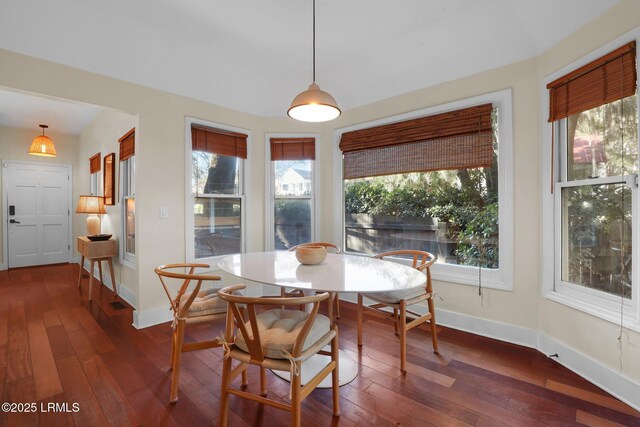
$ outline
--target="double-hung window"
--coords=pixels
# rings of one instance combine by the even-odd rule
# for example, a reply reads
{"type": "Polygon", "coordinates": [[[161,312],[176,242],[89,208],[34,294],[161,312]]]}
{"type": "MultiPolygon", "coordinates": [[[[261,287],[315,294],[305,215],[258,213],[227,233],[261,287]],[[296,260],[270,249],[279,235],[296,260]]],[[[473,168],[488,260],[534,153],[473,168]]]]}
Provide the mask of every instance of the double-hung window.
{"type": "Polygon", "coordinates": [[[100,192],[99,189],[101,165],[101,153],[97,153],[89,158],[90,166],[90,195],[99,195],[100,192]]]}
{"type": "Polygon", "coordinates": [[[435,278],[462,283],[511,290],[512,253],[511,158],[510,115],[511,102],[510,91],[505,90],[397,117],[338,131],[339,147],[342,157],[343,228],[341,237],[346,252],[371,254],[394,250],[411,249],[428,251],[438,257],[433,272],[435,278]]]}
{"type": "Polygon", "coordinates": [[[233,131],[192,123],[190,128],[191,134],[191,184],[192,228],[188,234],[193,236],[191,258],[200,259],[229,254],[240,253],[244,250],[243,237],[242,211],[244,203],[243,180],[243,162],[247,157],[247,135],[233,131]]]}
{"type": "Polygon", "coordinates": [[[270,223],[267,228],[271,234],[267,239],[273,241],[272,249],[285,250],[299,244],[315,240],[314,222],[315,188],[314,190],[315,137],[270,137],[269,142],[269,150],[271,162],[270,177],[271,196],[270,201],[270,223]]]}
{"type": "Polygon", "coordinates": [[[119,139],[119,152],[121,189],[123,228],[123,243],[121,246],[121,258],[135,264],[136,244],[135,195],[135,128],[128,132],[119,139]]]}
{"type": "Polygon", "coordinates": [[[552,145],[556,152],[552,164],[551,187],[554,209],[554,276],[552,293],[575,306],[609,319],[620,321],[620,310],[637,318],[638,296],[636,251],[638,215],[637,175],[638,171],[638,101],[636,93],[636,43],[631,42],[548,83],[552,145]]]}

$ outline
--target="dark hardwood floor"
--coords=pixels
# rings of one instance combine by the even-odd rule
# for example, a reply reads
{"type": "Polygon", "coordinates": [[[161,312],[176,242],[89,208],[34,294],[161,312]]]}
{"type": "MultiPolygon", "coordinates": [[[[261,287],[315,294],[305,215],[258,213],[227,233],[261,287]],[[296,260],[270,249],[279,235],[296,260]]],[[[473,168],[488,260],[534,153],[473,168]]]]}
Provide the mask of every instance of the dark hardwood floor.
{"type": "MultiPolygon", "coordinates": [[[[78,265],[59,265],[0,272],[0,389],[5,403],[30,404],[31,412],[0,412],[0,425],[72,425],[83,426],[170,425],[194,426],[216,424],[219,414],[221,348],[184,354],[179,399],[175,406],[168,403],[170,382],[168,370],[170,326],[165,324],[141,330],[132,328],[132,308],[116,310],[110,305],[112,295],[105,286],[94,290],[94,302],[87,302],[88,285],[86,279],[80,292],[76,286],[78,265]]],[[[303,404],[304,426],[357,425],[385,426],[466,425],[487,426],[546,425],[640,426],[639,413],[536,351],[446,328],[440,328],[439,339],[441,355],[432,354],[428,328],[409,331],[408,340],[408,375],[404,379],[399,372],[399,347],[390,321],[366,316],[363,350],[359,352],[356,343],[355,306],[342,302],[342,317],[339,321],[341,348],[360,362],[359,377],[340,389],[341,418],[332,419],[330,390],[315,390],[303,404]]],[[[289,413],[232,397],[230,401],[232,426],[275,426],[289,424],[289,413]]],[[[187,328],[187,340],[208,338],[220,334],[223,323],[187,328]]],[[[288,393],[288,384],[269,373],[270,395],[285,399],[288,393]]],[[[257,389],[258,372],[250,372],[250,388],[257,389]]],[[[140,286],[161,286],[157,282],[140,286]]]]}

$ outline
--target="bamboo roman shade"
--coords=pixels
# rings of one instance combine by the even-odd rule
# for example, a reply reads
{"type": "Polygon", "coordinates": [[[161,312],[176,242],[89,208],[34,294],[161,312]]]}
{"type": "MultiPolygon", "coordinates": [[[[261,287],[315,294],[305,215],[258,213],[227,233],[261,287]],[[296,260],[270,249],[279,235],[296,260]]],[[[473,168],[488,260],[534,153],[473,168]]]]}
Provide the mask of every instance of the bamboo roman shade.
{"type": "Polygon", "coordinates": [[[129,159],[135,155],[135,128],[133,128],[118,140],[120,144],[119,151],[119,160],[122,161],[129,159]]]}
{"type": "Polygon", "coordinates": [[[493,162],[493,154],[492,103],[449,112],[345,133],[341,137],[339,146],[344,155],[344,179],[414,172],[425,172],[439,170],[491,167],[493,162]]]}
{"type": "Polygon", "coordinates": [[[636,90],[636,43],[632,42],[548,84],[547,87],[550,91],[550,106],[549,123],[635,94],[636,90]]]}
{"type": "Polygon", "coordinates": [[[98,153],[89,158],[90,164],[90,174],[96,173],[100,171],[101,169],[101,155],[102,154],[98,153]]]}
{"type": "Polygon", "coordinates": [[[191,125],[192,143],[192,150],[227,156],[231,156],[246,159],[247,157],[247,135],[239,133],[231,132],[207,127],[199,125],[191,125]]]}
{"type": "Polygon", "coordinates": [[[271,161],[288,160],[315,160],[315,138],[271,138],[270,141],[271,161]]]}

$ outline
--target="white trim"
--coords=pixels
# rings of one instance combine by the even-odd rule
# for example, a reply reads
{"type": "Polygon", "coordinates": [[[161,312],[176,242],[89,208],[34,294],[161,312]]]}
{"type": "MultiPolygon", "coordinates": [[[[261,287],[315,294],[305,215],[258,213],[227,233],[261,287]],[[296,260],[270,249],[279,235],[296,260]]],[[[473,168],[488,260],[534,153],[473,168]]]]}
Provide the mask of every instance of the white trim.
{"type": "MultiPolygon", "coordinates": [[[[637,410],[640,410],[640,383],[622,374],[618,371],[602,365],[599,362],[550,336],[538,330],[440,309],[436,309],[436,323],[440,325],[478,335],[535,349],[545,355],[558,354],[554,360],[637,410]]],[[[412,307],[417,312],[423,314],[428,310],[426,304],[418,304],[412,307]]],[[[342,293],[340,298],[355,303],[355,295],[342,293]]]]}
{"type": "MultiPolygon", "coordinates": [[[[135,309],[137,306],[137,295],[132,290],[125,286],[120,283],[116,283],[118,296],[124,300],[135,309]]],[[[103,269],[103,279],[102,285],[106,287],[110,290],[112,290],[111,281],[110,275],[108,269],[103,269]]],[[[90,261],[85,259],[85,263],[83,266],[86,271],[89,272],[90,265],[90,261]]],[[[99,283],[99,269],[95,268],[93,276],[99,283]]],[[[80,259],[78,258],[75,262],[79,264],[80,259]]]]}
{"type": "Polygon", "coordinates": [[[265,133],[265,199],[264,250],[269,251],[274,250],[275,241],[274,240],[274,180],[270,148],[270,138],[314,138],[315,159],[312,166],[312,178],[313,190],[311,198],[312,209],[311,210],[311,241],[315,241],[320,235],[319,230],[320,216],[318,198],[319,198],[320,186],[319,172],[320,160],[319,145],[320,135],[311,133],[265,133]]]}
{"type": "MultiPolygon", "coordinates": [[[[560,272],[560,266],[554,255],[562,250],[559,244],[560,225],[556,219],[561,217],[560,207],[561,203],[557,203],[558,192],[561,187],[569,184],[558,183],[559,171],[562,179],[566,180],[566,175],[560,166],[559,156],[555,155],[554,164],[550,166],[552,134],[556,128],[547,122],[550,102],[547,84],[568,73],[632,41],[640,42],[640,28],[636,28],[604,45],[585,56],[542,79],[540,87],[540,108],[542,145],[541,156],[542,171],[541,178],[541,239],[541,285],[543,296],[548,299],[562,304],[615,324],[620,324],[621,315],[619,303],[615,308],[597,302],[606,300],[595,296],[595,292],[582,292],[574,287],[560,286],[556,289],[555,285],[560,272]],[[554,171],[555,183],[554,195],[550,190],[550,179],[552,167],[554,171]]],[[[637,250],[640,246],[640,231],[635,226],[632,232],[632,263],[634,270],[632,274],[632,298],[629,305],[624,303],[623,326],[640,333],[640,255],[637,250]]],[[[637,189],[633,189],[632,215],[636,220],[640,211],[637,189]]],[[[562,137],[556,133],[556,153],[560,152],[562,137]]]]}
{"type": "Polygon", "coordinates": [[[555,354],[560,355],[555,360],[560,364],[637,410],[640,410],[640,383],[637,382],[623,375],[618,371],[602,365],[587,355],[582,353],[550,336],[540,332],[538,335],[537,350],[546,355],[555,354]]]}
{"type": "Polygon", "coordinates": [[[191,125],[195,124],[231,132],[247,134],[247,159],[241,159],[240,176],[240,194],[236,195],[225,195],[234,198],[239,198],[241,201],[241,225],[240,229],[241,235],[241,253],[246,252],[247,230],[248,226],[247,219],[248,200],[251,200],[251,166],[250,168],[252,141],[252,131],[247,129],[239,128],[234,126],[222,124],[192,117],[185,116],[185,201],[184,205],[185,211],[185,258],[186,262],[198,262],[207,263],[211,265],[217,265],[217,260],[226,255],[195,259],[194,236],[194,222],[193,213],[190,208],[193,204],[194,195],[192,194],[191,181],[191,174],[192,170],[191,159],[192,153],[191,146],[191,125]]]}
{"type": "MultiPolygon", "coordinates": [[[[499,111],[499,151],[498,155],[499,161],[499,236],[500,266],[498,270],[482,269],[483,286],[488,288],[513,291],[514,236],[513,156],[512,99],[512,92],[510,88],[498,91],[402,114],[350,126],[334,130],[334,165],[336,165],[333,188],[336,201],[334,212],[335,229],[334,238],[336,242],[341,242],[342,248],[346,247],[344,232],[344,200],[342,162],[342,154],[339,149],[340,136],[346,132],[418,118],[491,102],[499,111]]],[[[478,269],[450,264],[437,263],[431,268],[434,279],[474,286],[478,286],[478,269]]]]}
{"type": "Polygon", "coordinates": [[[8,214],[8,188],[7,169],[9,163],[43,166],[59,167],[67,169],[68,177],[68,183],[67,187],[68,195],[68,248],[67,262],[71,262],[73,258],[73,231],[72,214],[71,216],[73,201],[72,202],[73,194],[73,165],[42,162],[37,162],[14,160],[2,160],[2,167],[2,213],[4,211],[2,228],[3,234],[2,240],[3,254],[0,265],[0,271],[8,269],[8,214]]]}
{"type": "Polygon", "coordinates": [[[137,309],[133,311],[133,321],[132,326],[138,329],[144,328],[172,321],[173,319],[173,313],[170,308],[170,304],[152,309],[142,311],[137,309]]]}

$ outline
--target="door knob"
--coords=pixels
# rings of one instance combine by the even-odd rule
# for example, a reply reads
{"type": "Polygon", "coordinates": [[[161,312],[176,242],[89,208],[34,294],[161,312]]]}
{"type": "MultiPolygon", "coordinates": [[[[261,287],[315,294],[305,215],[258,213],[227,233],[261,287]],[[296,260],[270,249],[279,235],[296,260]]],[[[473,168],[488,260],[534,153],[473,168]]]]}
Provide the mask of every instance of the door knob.
{"type": "Polygon", "coordinates": [[[15,224],[20,224],[20,222],[13,219],[12,220],[11,218],[10,223],[15,224]]]}

